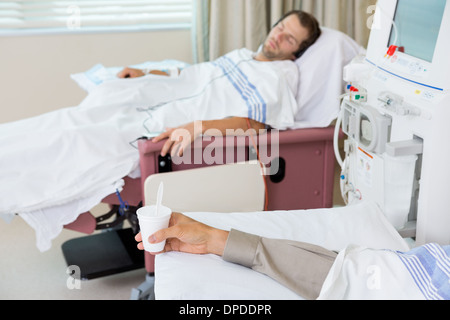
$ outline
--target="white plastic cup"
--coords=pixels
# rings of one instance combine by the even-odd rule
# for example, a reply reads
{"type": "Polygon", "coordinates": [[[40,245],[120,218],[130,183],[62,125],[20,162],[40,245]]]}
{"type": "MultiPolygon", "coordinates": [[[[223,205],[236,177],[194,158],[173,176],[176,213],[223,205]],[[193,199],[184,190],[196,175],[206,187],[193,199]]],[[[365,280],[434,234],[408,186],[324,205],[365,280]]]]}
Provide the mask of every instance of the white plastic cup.
{"type": "Polygon", "coordinates": [[[171,209],[160,205],[160,209],[158,215],[156,215],[156,206],[145,206],[137,210],[137,214],[144,247],[144,250],[151,253],[158,253],[164,250],[165,245],[166,241],[154,244],[149,243],[148,239],[152,235],[158,231],[163,229],[168,228],[170,219],[172,213],[171,209]]]}

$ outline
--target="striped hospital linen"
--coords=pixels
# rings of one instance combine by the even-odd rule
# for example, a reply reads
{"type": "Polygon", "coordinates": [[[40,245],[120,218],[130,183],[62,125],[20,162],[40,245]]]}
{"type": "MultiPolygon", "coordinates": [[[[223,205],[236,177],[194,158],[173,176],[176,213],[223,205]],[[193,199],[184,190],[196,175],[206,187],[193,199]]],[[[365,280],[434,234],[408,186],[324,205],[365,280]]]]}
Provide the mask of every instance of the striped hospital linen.
{"type": "Polygon", "coordinates": [[[396,253],[411,275],[414,281],[426,299],[431,300],[450,300],[450,246],[442,247],[436,244],[428,244],[415,249],[407,253],[396,253]]]}
{"type": "Polygon", "coordinates": [[[224,74],[241,96],[241,97],[246,103],[248,107],[248,117],[261,123],[265,123],[267,118],[267,103],[261,95],[256,87],[248,78],[239,67],[239,65],[242,61],[236,63],[227,56],[222,56],[212,63],[221,68],[224,74]]]}

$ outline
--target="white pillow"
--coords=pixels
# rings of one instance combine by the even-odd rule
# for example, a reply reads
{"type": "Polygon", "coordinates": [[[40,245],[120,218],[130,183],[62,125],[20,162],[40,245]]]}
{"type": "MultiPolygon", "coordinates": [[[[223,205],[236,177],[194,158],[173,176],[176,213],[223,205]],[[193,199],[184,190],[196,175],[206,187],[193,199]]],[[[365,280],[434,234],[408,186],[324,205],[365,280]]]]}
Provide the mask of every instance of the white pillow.
{"type": "Polygon", "coordinates": [[[316,127],[328,127],[337,117],[339,112],[340,106],[339,96],[344,92],[343,69],[355,56],[365,53],[365,49],[358,44],[351,38],[345,34],[339,31],[322,27],[322,34],[313,46],[308,49],[303,56],[295,61],[299,69],[299,87],[297,96],[298,110],[295,116],[296,123],[295,128],[316,127]]]}

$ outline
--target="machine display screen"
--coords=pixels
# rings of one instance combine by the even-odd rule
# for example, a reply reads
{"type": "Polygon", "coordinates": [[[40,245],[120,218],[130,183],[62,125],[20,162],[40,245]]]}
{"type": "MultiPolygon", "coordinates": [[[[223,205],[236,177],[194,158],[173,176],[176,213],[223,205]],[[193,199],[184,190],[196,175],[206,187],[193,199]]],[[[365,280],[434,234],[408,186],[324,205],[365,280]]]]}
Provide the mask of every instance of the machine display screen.
{"type": "Polygon", "coordinates": [[[432,62],[439,33],[447,0],[398,0],[397,8],[394,20],[396,28],[392,28],[391,34],[388,46],[395,45],[399,47],[399,51],[417,58],[430,62],[432,62]]]}

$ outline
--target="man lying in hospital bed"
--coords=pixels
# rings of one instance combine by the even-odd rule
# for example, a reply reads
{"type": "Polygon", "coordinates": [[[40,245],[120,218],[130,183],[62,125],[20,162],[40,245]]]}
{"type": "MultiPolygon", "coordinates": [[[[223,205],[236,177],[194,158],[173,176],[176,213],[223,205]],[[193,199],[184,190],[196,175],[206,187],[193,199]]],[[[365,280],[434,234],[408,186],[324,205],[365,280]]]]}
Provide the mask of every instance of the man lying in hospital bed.
{"type": "MultiPolygon", "coordinates": [[[[303,98],[318,99],[315,90],[321,87],[312,82],[301,82],[308,76],[307,72],[299,75],[297,66],[292,60],[299,51],[300,44],[310,35],[293,15],[289,15],[269,33],[263,49],[283,55],[270,58],[278,61],[264,62],[256,59],[262,51],[257,55],[245,49],[237,50],[213,62],[191,66],[183,70],[178,77],[165,77],[150,75],[145,77],[108,81],[94,88],[79,106],[60,110],[37,117],[0,125],[0,145],[2,149],[0,160],[0,177],[2,181],[0,188],[0,212],[2,216],[18,214],[36,231],[38,248],[43,251],[50,248],[52,239],[56,237],[65,225],[75,220],[79,214],[88,211],[104,198],[120,189],[126,176],[139,176],[138,153],[133,144],[140,136],[163,131],[168,127],[176,128],[197,120],[210,120],[225,119],[226,127],[232,129],[230,122],[237,120],[244,129],[248,128],[245,119],[249,117],[255,127],[263,124],[278,129],[328,126],[337,115],[338,107],[333,110],[320,107],[320,99],[316,106],[322,113],[313,122],[311,115],[314,107],[299,109],[299,104],[303,98]],[[295,50],[290,47],[289,41],[295,41],[295,50]],[[276,42],[272,39],[277,34],[282,34],[276,42]],[[297,93],[301,87],[310,92],[297,93]]],[[[352,43],[349,50],[352,59],[361,47],[352,43]]],[[[334,52],[332,56],[339,60],[348,52],[334,52]]],[[[327,70],[320,73],[309,75],[322,79],[327,70]]],[[[341,89],[341,81],[329,87],[341,89]]],[[[334,34],[323,41],[330,41],[334,34]]]]}
{"type": "MultiPolygon", "coordinates": [[[[204,224],[180,213],[173,213],[169,227],[157,232],[148,239],[152,244],[166,240],[164,253],[157,258],[155,291],[157,299],[335,299],[413,299],[450,300],[450,246],[442,247],[436,244],[430,244],[411,250],[387,221],[377,206],[370,203],[362,203],[353,207],[297,212],[286,212],[255,214],[231,214],[190,213],[211,225],[204,224]],[[256,225],[253,230],[259,234],[274,232],[276,239],[241,231],[236,228],[248,228],[244,223],[256,225]],[[281,288],[268,280],[244,269],[250,268],[271,278],[286,288],[281,288]],[[286,238],[276,236],[274,225],[282,226],[286,238]],[[303,241],[287,240],[296,238],[308,239],[321,245],[312,244],[303,241]],[[323,231],[316,237],[307,229],[317,230],[323,231]],[[352,245],[350,241],[356,241],[362,245],[352,245]],[[216,260],[213,256],[222,257],[223,261],[216,260]],[[295,234],[290,234],[291,229],[295,230],[295,234]],[[324,249],[323,245],[333,249],[324,249]],[[285,227],[290,223],[293,227],[285,227]],[[218,228],[212,227],[214,223],[218,228]]],[[[143,250],[141,233],[136,236],[139,249],[143,250]]]]}

